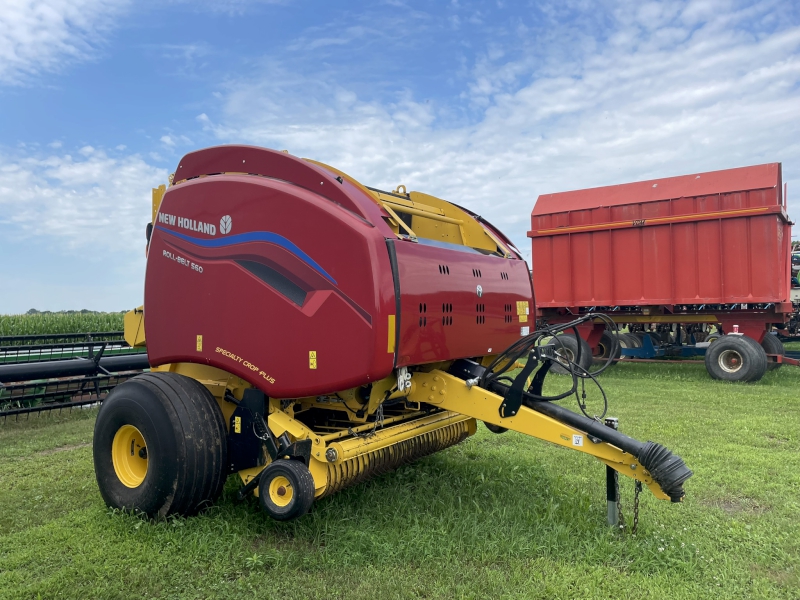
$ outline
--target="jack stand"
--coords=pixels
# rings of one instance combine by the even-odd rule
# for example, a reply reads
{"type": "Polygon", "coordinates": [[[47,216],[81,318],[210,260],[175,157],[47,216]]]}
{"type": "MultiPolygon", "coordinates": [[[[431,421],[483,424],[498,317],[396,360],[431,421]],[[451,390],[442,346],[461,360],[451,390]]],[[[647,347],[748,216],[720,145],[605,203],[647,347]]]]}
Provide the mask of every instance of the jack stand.
{"type": "MultiPolygon", "coordinates": [[[[606,466],[606,485],[607,507],[607,522],[610,527],[619,527],[619,484],[618,479],[619,475],[617,471],[609,466],[606,466]]],[[[607,417],[604,421],[605,426],[618,430],[618,418],[614,417],[607,417]]]]}

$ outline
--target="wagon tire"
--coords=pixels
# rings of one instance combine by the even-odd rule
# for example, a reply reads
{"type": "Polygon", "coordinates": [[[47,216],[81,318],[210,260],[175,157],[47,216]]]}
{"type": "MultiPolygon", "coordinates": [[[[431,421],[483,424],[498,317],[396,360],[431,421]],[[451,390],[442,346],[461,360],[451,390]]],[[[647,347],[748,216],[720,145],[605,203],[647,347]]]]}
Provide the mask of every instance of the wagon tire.
{"type": "MultiPolygon", "coordinates": [[[[569,360],[575,362],[578,352],[578,345],[580,342],[580,362],[578,363],[585,371],[589,371],[593,360],[591,348],[585,340],[579,336],[577,341],[574,334],[562,334],[550,340],[547,345],[551,346],[555,346],[557,353],[561,354],[565,353],[569,360]]],[[[549,372],[562,375],[569,375],[569,370],[563,365],[557,362],[553,362],[549,372]]]]}
{"type": "MultiPolygon", "coordinates": [[[[785,356],[785,349],[783,344],[777,336],[767,332],[764,336],[761,345],[764,349],[766,354],[785,356]]],[[[782,363],[768,361],[767,371],[771,371],[779,369],[782,365],[782,363]]]]}
{"type": "MultiPolygon", "coordinates": [[[[602,334],[597,347],[598,352],[593,358],[592,365],[596,367],[605,365],[613,350],[613,359],[619,359],[621,355],[621,342],[618,337],[607,331],[602,334]]],[[[610,367],[617,363],[613,360],[610,367]]]]}
{"type": "Polygon", "coordinates": [[[761,380],[767,369],[767,360],[765,351],[755,340],[743,335],[724,335],[708,347],[705,356],[705,366],[711,377],[715,379],[726,381],[751,382],[761,380]]]}
{"type": "Polygon", "coordinates": [[[225,424],[218,404],[208,390],[197,381],[174,373],[156,372],[141,374],[114,388],[101,407],[94,428],[93,457],[96,476],[101,495],[108,507],[139,513],[154,518],[172,515],[189,516],[212,504],[221,494],[227,475],[227,442],[225,424]]]}
{"type": "Polygon", "coordinates": [[[280,459],[268,465],[261,473],[259,479],[259,502],[263,510],[272,518],[279,521],[286,521],[300,517],[307,513],[313,503],[315,495],[315,486],[313,477],[305,464],[299,461],[287,459],[280,459]]]}
{"type": "Polygon", "coordinates": [[[649,337],[654,347],[658,348],[661,342],[659,337],[655,334],[650,332],[638,332],[634,334],[630,334],[637,338],[640,344],[640,347],[643,347],[644,343],[644,338],[649,337]]]}
{"type": "Polygon", "coordinates": [[[642,347],[641,339],[636,335],[631,333],[623,334],[628,343],[627,348],[637,349],[642,347]]]}

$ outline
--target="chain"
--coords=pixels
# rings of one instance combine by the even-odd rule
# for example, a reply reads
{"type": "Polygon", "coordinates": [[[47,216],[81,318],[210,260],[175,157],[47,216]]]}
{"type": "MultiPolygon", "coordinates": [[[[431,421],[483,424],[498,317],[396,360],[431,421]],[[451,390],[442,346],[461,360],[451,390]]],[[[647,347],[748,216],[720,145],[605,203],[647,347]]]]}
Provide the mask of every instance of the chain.
{"type": "Polygon", "coordinates": [[[635,484],[634,509],[633,527],[632,527],[631,533],[635,535],[637,531],[639,518],[639,508],[640,494],[642,490],[642,482],[636,479],[635,484]]]}
{"type": "Polygon", "coordinates": [[[352,427],[348,427],[348,433],[354,437],[361,438],[369,438],[375,435],[378,428],[383,428],[384,416],[383,402],[380,403],[376,410],[375,417],[375,421],[371,430],[363,433],[358,433],[353,431],[352,427]]]}
{"type": "MultiPolygon", "coordinates": [[[[631,530],[631,534],[634,535],[637,533],[639,520],[640,494],[642,490],[642,482],[636,479],[635,484],[634,502],[633,515],[633,522],[631,530]]],[[[619,488],[619,480],[618,475],[615,478],[615,487],[617,500],[618,520],[618,525],[621,531],[625,529],[625,523],[621,505],[621,498],[619,488]]]]}

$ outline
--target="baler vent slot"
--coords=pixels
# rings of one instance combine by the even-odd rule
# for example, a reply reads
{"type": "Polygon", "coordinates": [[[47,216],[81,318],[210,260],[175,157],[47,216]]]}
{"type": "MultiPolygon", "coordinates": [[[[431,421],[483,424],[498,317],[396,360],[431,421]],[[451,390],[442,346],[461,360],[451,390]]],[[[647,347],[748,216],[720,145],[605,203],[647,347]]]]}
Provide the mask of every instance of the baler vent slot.
{"type": "Polygon", "coordinates": [[[450,303],[443,303],[442,308],[443,315],[442,318],[442,323],[444,326],[453,325],[453,319],[452,314],[448,314],[453,312],[453,305],[450,303]]]}
{"type": "Polygon", "coordinates": [[[423,327],[427,325],[427,303],[420,303],[419,306],[420,315],[419,320],[419,327],[423,327]]]}
{"type": "Polygon", "coordinates": [[[513,322],[513,314],[512,310],[513,308],[511,304],[504,304],[504,321],[505,323],[509,323],[513,322]]]}
{"type": "Polygon", "coordinates": [[[483,277],[482,276],[480,269],[472,269],[473,276],[479,278],[483,277]]]}
{"type": "Polygon", "coordinates": [[[509,278],[508,273],[504,272],[502,272],[500,273],[501,279],[505,280],[509,280],[509,278]]]}
{"type": "Polygon", "coordinates": [[[279,293],[291,301],[299,306],[303,305],[307,296],[307,292],[283,275],[274,269],[262,263],[248,260],[237,260],[235,262],[279,293]]]}
{"type": "Polygon", "coordinates": [[[449,266],[445,265],[439,265],[439,270],[440,274],[446,275],[450,275],[449,266]]]}
{"type": "Polygon", "coordinates": [[[476,322],[480,325],[485,324],[485,310],[485,304],[476,304],[476,312],[479,313],[476,317],[476,322]]]}

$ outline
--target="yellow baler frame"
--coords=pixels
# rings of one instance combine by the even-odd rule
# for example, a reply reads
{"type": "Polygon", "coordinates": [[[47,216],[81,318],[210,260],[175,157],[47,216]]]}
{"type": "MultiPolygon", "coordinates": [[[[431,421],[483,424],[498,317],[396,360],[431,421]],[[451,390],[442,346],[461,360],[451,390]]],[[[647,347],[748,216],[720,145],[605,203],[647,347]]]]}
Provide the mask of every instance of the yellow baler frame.
{"type": "MultiPolygon", "coordinates": [[[[467,382],[445,372],[449,364],[429,365],[431,371],[413,371],[409,387],[403,392],[393,392],[392,398],[403,396],[409,409],[403,414],[387,419],[379,425],[363,421],[338,432],[316,432],[295,418],[292,406],[284,407],[280,399],[269,398],[268,426],[276,437],[286,432],[294,441],[309,439],[313,442],[309,467],[315,483],[315,497],[319,498],[363,479],[372,472],[381,472],[381,465],[396,460],[387,449],[414,439],[424,440],[427,449],[435,452],[476,433],[476,420],[515,431],[593,456],[621,474],[642,482],[660,499],[670,498],[634,456],[606,442],[595,442],[584,432],[524,406],[512,417],[501,418],[499,410],[504,398],[477,386],[469,386],[467,382]],[[432,414],[418,409],[425,404],[440,409],[432,414]]],[[[228,427],[235,405],[225,400],[226,392],[240,400],[251,384],[221,369],[193,363],[175,363],[154,368],[153,371],[171,371],[196,379],[208,389],[219,404],[228,427]]],[[[125,314],[125,338],[131,346],[145,346],[144,315],[141,307],[125,314]]],[[[394,376],[373,384],[375,398],[370,397],[368,414],[373,414],[379,403],[376,399],[395,386],[394,376]]],[[[267,465],[263,465],[243,470],[238,473],[244,484],[249,484],[267,465]]],[[[300,399],[315,405],[315,399],[300,399]]],[[[353,418],[352,411],[347,410],[348,417],[353,418]]],[[[339,394],[346,397],[348,391],[339,394]]]]}
{"type": "MultiPolygon", "coordinates": [[[[380,427],[372,423],[334,434],[316,432],[292,416],[291,411],[283,408],[280,399],[269,399],[268,426],[276,437],[286,432],[294,441],[309,439],[312,443],[310,470],[315,482],[315,497],[320,498],[366,478],[383,450],[412,439],[441,436],[442,449],[475,434],[477,420],[518,432],[593,456],[623,475],[642,482],[658,499],[670,499],[634,456],[606,442],[592,442],[587,433],[523,406],[514,417],[500,418],[499,411],[503,397],[476,386],[468,387],[467,382],[441,370],[427,372],[414,371],[406,398],[408,402],[432,405],[440,410],[430,413],[415,411],[392,419],[380,427]],[[461,433],[454,434],[451,428],[459,424],[461,433]],[[579,436],[581,443],[576,445],[574,436],[579,436]]],[[[250,384],[219,369],[195,364],[178,363],[157,368],[193,377],[208,388],[218,401],[228,422],[235,406],[223,399],[226,389],[239,399],[250,384]]],[[[268,465],[244,469],[237,474],[246,485],[268,465]]]]}

